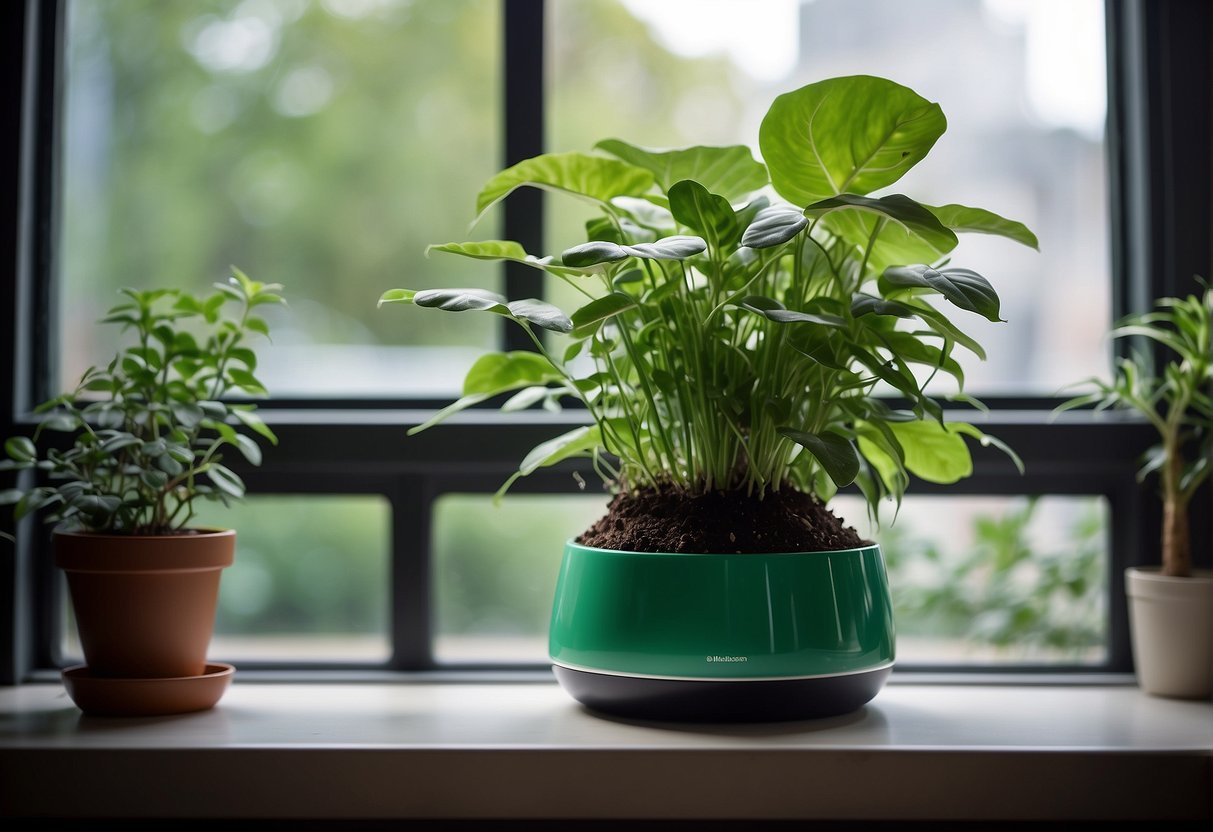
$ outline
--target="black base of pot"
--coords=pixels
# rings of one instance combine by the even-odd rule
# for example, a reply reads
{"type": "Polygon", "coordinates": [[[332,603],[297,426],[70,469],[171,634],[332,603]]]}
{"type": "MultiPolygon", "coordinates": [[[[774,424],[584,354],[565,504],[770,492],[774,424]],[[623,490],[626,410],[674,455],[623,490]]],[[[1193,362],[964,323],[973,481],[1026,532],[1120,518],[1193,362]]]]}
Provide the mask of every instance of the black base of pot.
{"type": "Polygon", "coordinates": [[[578,670],[554,665],[553,670],[561,686],[576,700],[591,709],[613,715],[638,719],[683,722],[764,722],[814,719],[844,715],[857,710],[872,699],[883,687],[891,671],[890,667],[846,675],[811,678],[714,681],[641,678],[578,670]]]}

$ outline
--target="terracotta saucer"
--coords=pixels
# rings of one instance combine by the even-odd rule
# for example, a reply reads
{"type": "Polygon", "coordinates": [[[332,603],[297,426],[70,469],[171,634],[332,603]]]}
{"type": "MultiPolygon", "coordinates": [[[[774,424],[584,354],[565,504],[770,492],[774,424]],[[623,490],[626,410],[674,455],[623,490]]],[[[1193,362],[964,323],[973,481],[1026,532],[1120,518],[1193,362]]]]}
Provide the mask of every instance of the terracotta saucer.
{"type": "Polygon", "coordinates": [[[154,716],[186,713],[210,709],[218,702],[231,682],[235,670],[233,665],[215,662],[207,664],[205,672],[200,676],[167,678],[136,678],[130,679],[95,677],[89,674],[87,666],[80,665],[63,669],[61,676],[69,696],[85,714],[103,716],[154,716]]]}

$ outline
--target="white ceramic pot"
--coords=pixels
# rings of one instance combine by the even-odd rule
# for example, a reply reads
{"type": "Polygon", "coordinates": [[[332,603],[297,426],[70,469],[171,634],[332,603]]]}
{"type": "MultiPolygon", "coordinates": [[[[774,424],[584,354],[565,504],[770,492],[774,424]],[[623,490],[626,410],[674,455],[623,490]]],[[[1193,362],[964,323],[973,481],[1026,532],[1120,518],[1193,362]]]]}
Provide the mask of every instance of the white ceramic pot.
{"type": "Polygon", "coordinates": [[[1191,578],[1161,576],[1159,568],[1131,567],[1126,570],[1126,592],[1128,596],[1132,646],[1138,682],[1143,690],[1153,695],[1189,699],[1209,698],[1213,692],[1213,570],[1195,570],[1191,578]]]}

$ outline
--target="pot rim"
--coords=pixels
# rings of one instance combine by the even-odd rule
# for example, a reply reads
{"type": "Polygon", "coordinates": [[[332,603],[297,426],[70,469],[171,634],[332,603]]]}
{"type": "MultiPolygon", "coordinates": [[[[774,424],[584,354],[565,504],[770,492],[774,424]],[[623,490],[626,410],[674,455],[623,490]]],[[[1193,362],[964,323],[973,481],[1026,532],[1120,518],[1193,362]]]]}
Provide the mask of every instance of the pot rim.
{"type": "Polygon", "coordinates": [[[602,548],[576,543],[573,538],[568,538],[565,544],[566,551],[570,549],[610,555],[648,557],[707,558],[729,557],[738,558],[781,557],[814,555],[851,555],[879,549],[881,544],[874,542],[869,545],[846,549],[824,550],[809,550],[786,552],[737,553],[733,552],[715,553],[693,552],[645,552],[602,548]]]}
{"type": "Polygon", "coordinates": [[[1213,581],[1213,569],[1203,568],[1193,568],[1191,576],[1170,576],[1160,574],[1162,566],[1158,565],[1140,565],[1138,566],[1130,566],[1125,568],[1125,575],[1144,581],[1163,583],[1180,582],[1196,582],[1201,583],[1213,581]]]}

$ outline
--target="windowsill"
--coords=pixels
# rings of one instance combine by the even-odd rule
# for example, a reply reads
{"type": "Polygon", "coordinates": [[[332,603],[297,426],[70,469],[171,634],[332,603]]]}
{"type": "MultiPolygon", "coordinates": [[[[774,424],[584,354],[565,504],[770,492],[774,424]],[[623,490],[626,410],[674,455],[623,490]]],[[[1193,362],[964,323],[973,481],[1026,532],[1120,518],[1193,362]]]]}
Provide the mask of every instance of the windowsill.
{"type": "Polygon", "coordinates": [[[0,688],[0,814],[11,817],[107,818],[556,819],[1102,820],[1107,819],[1195,820],[1213,818],[1213,704],[1150,697],[1125,681],[1077,684],[937,684],[903,679],[889,684],[867,707],[852,716],[792,724],[694,726],[638,723],[590,715],[545,677],[484,682],[273,682],[239,674],[215,710],[163,719],[83,718],[57,682],[0,688]]]}

